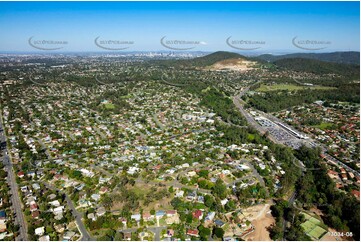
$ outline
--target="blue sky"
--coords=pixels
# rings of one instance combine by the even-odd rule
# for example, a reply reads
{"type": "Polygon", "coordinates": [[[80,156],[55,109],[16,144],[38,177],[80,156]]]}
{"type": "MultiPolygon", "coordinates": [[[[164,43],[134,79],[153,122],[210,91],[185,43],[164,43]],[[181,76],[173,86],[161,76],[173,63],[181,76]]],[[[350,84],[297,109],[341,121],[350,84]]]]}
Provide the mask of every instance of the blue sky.
{"type": "Polygon", "coordinates": [[[325,49],[315,51],[327,52],[339,50],[346,51],[352,50],[359,51],[360,41],[360,12],[359,2],[0,2],[0,51],[39,51],[29,45],[28,41],[31,36],[36,40],[68,41],[60,51],[105,51],[94,44],[94,39],[99,36],[104,40],[133,41],[126,51],[147,51],[170,50],[160,44],[160,39],[165,36],[165,40],[199,41],[204,44],[188,45],[199,51],[235,50],[226,44],[226,39],[231,36],[231,40],[261,41],[263,44],[249,45],[245,47],[259,47],[258,51],[266,53],[273,53],[278,51],[301,52],[313,52],[295,47],[292,43],[292,39],[297,36],[297,40],[327,41],[317,45],[306,46],[314,48],[321,47],[325,49]]]}

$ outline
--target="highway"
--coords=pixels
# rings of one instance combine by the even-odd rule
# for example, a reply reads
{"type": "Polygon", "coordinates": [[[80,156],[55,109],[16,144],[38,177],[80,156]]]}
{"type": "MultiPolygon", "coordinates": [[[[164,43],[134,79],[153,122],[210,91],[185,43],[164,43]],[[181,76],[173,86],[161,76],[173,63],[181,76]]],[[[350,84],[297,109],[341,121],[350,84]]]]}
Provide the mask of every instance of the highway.
{"type": "Polygon", "coordinates": [[[14,174],[13,165],[11,159],[8,155],[9,153],[6,146],[6,139],[5,132],[2,125],[2,117],[0,113],[0,144],[4,144],[1,149],[1,155],[3,158],[3,163],[8,174],[7,181],[9,185],[11,192],[11,197],[12,207],[14,211],[15,219],[15,224],[19,225],[19,234],[16,240],[23,241],[28,241],[27,224],[23,212],[23,205],[20,198],[19,194],[18,185],[14,174]]]}
{"type": "MultiPolygon", "coordinates": [[[[244,103],[244,101],[240,98],[245,92],[246,91],[242,91],[240,94],[233,97],[233,102],[237,108],[238,108],[241,113],[246,119],[249,125],[253,127],[258,130],[261,134],[265,134],[266,132],[266,130],[261,127],[253,118],[243,107],[242,103],[244,103]]],[[[248,91],[248,88],[247,89],[248,91]]]]}

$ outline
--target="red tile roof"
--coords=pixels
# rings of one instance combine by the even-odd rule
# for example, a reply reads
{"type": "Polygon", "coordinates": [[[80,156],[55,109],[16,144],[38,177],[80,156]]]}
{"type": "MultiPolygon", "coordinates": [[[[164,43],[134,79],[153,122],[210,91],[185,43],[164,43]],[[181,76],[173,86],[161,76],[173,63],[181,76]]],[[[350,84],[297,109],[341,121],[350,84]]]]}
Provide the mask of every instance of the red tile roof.
{"type": "Polygon", "coordinates": [[[201,210],[197,210],[192,213],[193,217],[199,219],[202,215],[203,214],[201,210]]]}
{"type": "Polygon", "coordinates": [[[188,229],[187,231],[187,235],[198,236],[198,230],[197,229],[191,230],[193,229],[188,229]]]}
{"type": "Polygon", "coordinates": [[[360,198],[360,191],[356,190],[352,190],[351,192],[355,197],[360,198]]]}
{"type": "Polygon", "coordinates": [[[170,215],[174,215],[178,212],[175,210],[169,210],[165,212],[170,215]]]}
{"type": "Polygon", "coordinates": [[[38,212],[40,211],[36,211],[32,212],[31,216],[32,214],[32,218],[38,218],[40,213],[38,212]]]}

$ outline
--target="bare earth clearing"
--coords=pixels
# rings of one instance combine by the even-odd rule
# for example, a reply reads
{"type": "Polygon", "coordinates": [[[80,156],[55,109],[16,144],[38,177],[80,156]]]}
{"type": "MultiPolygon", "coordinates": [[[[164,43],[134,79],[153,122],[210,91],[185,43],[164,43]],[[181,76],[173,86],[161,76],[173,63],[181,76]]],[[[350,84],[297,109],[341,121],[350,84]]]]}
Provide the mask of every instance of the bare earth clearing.
{"type": "Polygon", "coordinates": [[[216,63],[209,67],[210,70],[227,70],[238,71],[242,72],[254,69],[254,64],[255,66],[256,62],[249,61],[242,59],[227,59],[229,60],[220,61],[216,63]]]}
{"type": "MultiPolygon", "coordinates": [[[[341,241],[344,240],[340,237],[338,236],[331,236],[333,235],[328,233],[324,235],[320,240],[321,241],[341,241]]],[[[331,232],[337,232],[336,230],[329,228],[328,231],[331,232]]]]}
{"type": "Polygon", "coordinates": [[[250,233],[249,235],[245,236],[245,239],[251,241],[271,241],[267,228],[275,222],[275,220],[271,214],[270,211],[270,205],[268,202],[267,204],[263,204],[255,206],[252,207],[245,210],[245,212],[248,212],[253,217],[249,217],[249,219],[255,228],[254,232],[250,233]]]}

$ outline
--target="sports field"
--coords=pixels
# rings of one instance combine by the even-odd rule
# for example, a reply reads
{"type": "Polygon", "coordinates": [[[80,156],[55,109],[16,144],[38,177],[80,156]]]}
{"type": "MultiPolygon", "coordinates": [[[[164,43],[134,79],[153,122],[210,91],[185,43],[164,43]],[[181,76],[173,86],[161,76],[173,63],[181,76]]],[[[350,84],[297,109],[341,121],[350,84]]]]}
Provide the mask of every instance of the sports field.
{"type": "Polygon", "coordinates": [[[304,230],[306,233],[307,233],[312,230],[315,226],[312,222],[308,221],[307,221],[303,223],[302,222],[301,226],[304,230]]]}
{"type": "Polygon", "coordinates": [[[321,221],[313,217],[312,217],[308,220],[314,224],[319,225],[321,224],[321,221]]]}
{"type": "Polygon", "coordinates": [[[301,224],[301,226],[304,230],[307,235],[308,235],[313,239],[317,240],[321,239],[323,235],[327,233],[327,231],[319,225],[322,225],[322,222],[319,220],[305,213],[301,213],[305,216],[306,221],[305,222],[301,224]]]}
{"type": "Polygon", "coordinates": [[[308,220],[312,217],[311,216],[307,214],[302,212],[301,214],[303,214],[306,220],[308,220]]]}
{"type": "Polygon", "coordinates": [[[317,240],[321,239],[324,234],[328,232],[327,231],[319,226],[316,226],[313,230],[309,232],[309,234],[312,238],[316,238],[317,240]]]}

